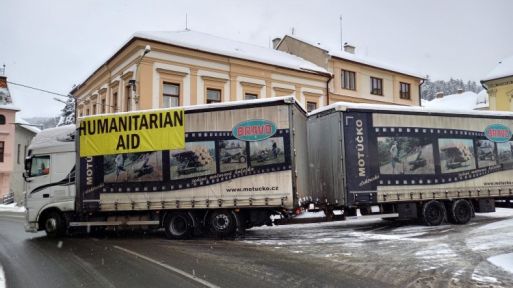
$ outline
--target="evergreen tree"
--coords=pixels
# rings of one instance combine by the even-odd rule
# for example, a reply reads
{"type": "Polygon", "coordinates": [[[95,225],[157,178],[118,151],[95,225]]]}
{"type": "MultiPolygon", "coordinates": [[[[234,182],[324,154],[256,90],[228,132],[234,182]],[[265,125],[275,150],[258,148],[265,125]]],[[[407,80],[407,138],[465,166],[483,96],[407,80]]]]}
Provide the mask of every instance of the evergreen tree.
{"type": "Polygon", "coordinates": [[[424,83],[421,87],[421,95],[422,99],[428,100],[432,100],[436,97],[436,93],[441,92],[445,95],[449,95],[458,93],[458,89],[463,89],[463,91],[471,91],[477,93],[484,89],[474,81],[467,81],[466,83],[461,79],[455,79],[451,77],[448,81],[444,80],[440,80],[432,81],[428,76],[424,83]]]}
{"type": "Polygon", "coordinates": [[[65,125],[74,124],[75,122],[75,99],[73,96],[69,96],[66,102],[64,107],[61,111],[59,122],[56,126],[61,126],[65,125]]]}

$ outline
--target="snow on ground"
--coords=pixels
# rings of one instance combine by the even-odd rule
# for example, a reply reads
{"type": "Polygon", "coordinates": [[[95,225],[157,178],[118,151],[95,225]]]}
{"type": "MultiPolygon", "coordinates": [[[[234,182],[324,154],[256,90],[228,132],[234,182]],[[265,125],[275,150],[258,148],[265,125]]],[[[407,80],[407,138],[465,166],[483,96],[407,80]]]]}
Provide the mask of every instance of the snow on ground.
{"type": "MultiPolygon", "coordinates": [[[[350,271],[356,275],[381,280],[398,287],[418,287],[418,282],[433,287],[513,287],[513,275],[509,269],[513,269],[513,255],[511,248],[513,236],[513,209],[498,208],[496,213],[477,213],[475,218],[467,225],[444,225],[428,227],[411,221],[399,221],[381,220],[382,215],[363,216],[344,221],[286,225],[254,228],[247,231],[244,243],[289,254],[300,255],[321,261],[327,265],[334,265],[344,271],[350,271]]],[[[304,217],[318,215],[317,213],[307,213],[304,217]]]]}
{"type": "Polygon", "coordinates": [[[25,207],[20,207],[15,205],[18,205],[15,203],[11,203],[13,204],[0,204],[0,212],[13,212],[24,213],[25,211],[25,207]]]}
{"type": "Polygon", "coordinates": [[[0,264],[0,288],[5,288],[6,286],[6,281],[4,272],[2,267],[0,264]]]}
{"type": "Polygon", "coordinates": [[[504,254],[498,255],[488,258],[488,261],[497,266],[508,272],[513,273],[513,253],[506,253],[508,254],[504,254]]]}

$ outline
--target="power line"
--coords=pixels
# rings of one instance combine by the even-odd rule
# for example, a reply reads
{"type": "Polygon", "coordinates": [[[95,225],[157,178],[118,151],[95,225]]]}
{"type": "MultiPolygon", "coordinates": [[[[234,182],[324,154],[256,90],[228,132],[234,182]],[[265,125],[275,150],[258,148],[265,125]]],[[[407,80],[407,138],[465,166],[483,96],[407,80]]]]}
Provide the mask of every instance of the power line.
{"type": "Polygon", "coordinates": [[[30,89],[55,95],[62,97],[68,98],[73,96],[71,95],[67,95],[60,93],[47,90],[30,86],[28,85],[17,83],[9,81],[6,81],[10,84],[23,87],[30,89]]]}

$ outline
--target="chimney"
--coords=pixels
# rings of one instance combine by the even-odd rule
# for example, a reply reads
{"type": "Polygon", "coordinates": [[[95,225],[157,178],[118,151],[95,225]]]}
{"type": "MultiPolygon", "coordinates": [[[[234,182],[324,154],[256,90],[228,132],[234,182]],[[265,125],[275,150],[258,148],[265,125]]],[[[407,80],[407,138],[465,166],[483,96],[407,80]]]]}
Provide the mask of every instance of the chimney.
{"type": "Polygon", "coordinates": [[[278,38],[274,38],[272,41],[273,47],[273,49],[277,49],[277,47],[281,40],[281,38],[277,37],[278,38]]]}
{"type": "Polygon", "coordinates": [[[437,92],[435,95],[435,96],[437,99],[445,97],[444,96],[444,92],[437,92]]]}
{"type": "Polygon", "coordinates": [[[457,90],[457,94],[462,94],[464,90],[462,89],[464,88],[458,88],[457,90]]]}
{"type": "Polygon", "coordinates": [[[356,50],[355,46],[351,45],[346,42],[345,42],[343,46],[343,50],[348,53],[355,54],[355,48],[356,50]]]}

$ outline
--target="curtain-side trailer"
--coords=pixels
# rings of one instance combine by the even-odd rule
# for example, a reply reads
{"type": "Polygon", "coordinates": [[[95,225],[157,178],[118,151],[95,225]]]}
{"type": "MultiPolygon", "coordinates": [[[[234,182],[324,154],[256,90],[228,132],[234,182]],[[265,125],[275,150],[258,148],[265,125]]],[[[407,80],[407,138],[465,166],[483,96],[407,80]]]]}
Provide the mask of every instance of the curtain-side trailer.
{"type": "Polygon", "coordinates": [[[213,104],[170,109],[163,109],[100,115],[81,118],[77,127],[69,126],[45,130],[37,135],[29,148],[29,156],[26,161],[26,183],[27,231],[45,230],[50,235],[61,235],[73,227],[109,226],[116,227],[133,225],[164,228],[168,238],[186,238],[196,233],[208,231],[221,236],[231,235],[246,228],[270,223],[270,215],[292,210],[298,207],[298,199],[307,197],[307,178],[306,113],[290,96],[270,99],[213,104]],[[171,143],[177,144],[178,149],[163,149],[171,143]]]}
{"type": "Polygon", "coordinates": [[[347,103],[337,103],[317,110],[310,114],[308,120],[309,162],[309,196],[299,200],[304,203],[313,203],[325,207],[328,212],[334,208],[342,208],[347,215],[354,214],[358,207],[363,214],[375,212],[388,213],[399,213],[399,218],[421,218],[426,225],[438,225],[447,219],[450,223],[466,224],[476,212],[493,212],[495,200],[510,200],[513,196],[513,113],[478,111],[467,112],[431,110],[419,107],[408,107],[347,103]]]}

